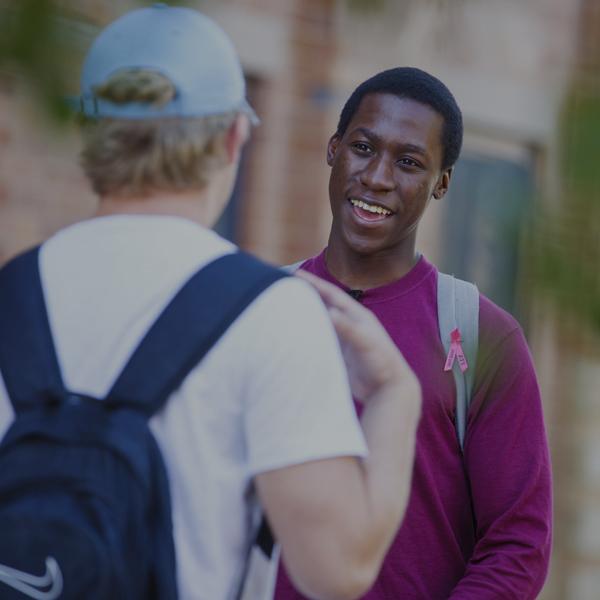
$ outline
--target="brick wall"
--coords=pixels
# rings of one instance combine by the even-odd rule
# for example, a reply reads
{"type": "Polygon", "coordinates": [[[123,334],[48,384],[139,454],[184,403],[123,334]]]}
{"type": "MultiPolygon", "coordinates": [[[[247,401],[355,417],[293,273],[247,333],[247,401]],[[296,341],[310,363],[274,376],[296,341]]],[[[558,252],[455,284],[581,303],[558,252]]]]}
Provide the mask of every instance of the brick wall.
{"type": "Polygon", "coordinates": [[[30,96],[25,89],[4,80],[0,90],[0,263],[24,249],[41,241],[63,226],[89,216],[95,208],[95,199],[89,190],[77,163],[77,141],[74,133],[49,124],[32,105],[30,96]]]}
{"type": "Polygon", "coordinates": [[[282,70],[270,76],[256,79],[256,108],[263,122],[254,133],[248,168],[248,175],[239,217],[240,245],[263,257],[278,262],[289,262],[316,253],[325,242],[329,227],[329,215],[327,189],[328,168],[325,162],[325,147],[333,126],[328,112],[327,95],[336,48],[333,33],[333,0],[302,0],[287,2],[261,0],[254,3],[259,8],[286,21],[289,34],[286,42],[289,61],[282,70]]]}

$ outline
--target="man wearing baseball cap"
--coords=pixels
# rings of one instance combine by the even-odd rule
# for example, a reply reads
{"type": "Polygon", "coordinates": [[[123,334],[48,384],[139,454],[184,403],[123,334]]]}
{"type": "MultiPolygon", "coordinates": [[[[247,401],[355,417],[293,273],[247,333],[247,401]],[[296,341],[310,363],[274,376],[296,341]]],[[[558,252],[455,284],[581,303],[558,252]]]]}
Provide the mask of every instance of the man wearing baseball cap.
{"type": "MultiPolygon", "coordinates": [[[[195,365],[149,423],[165,462],[171,498],[177,585],[181,599],[230,600],[241,595],[261,509],[266,515],[292,578],[299,589],[312,598],[358,598],[371,584],[404,513],[412,468],[415,431],[420,411],[420,390],[415,378],[375,318],[344,294],[322,282],[314,282],[317,292],[299,278],[283,277],[265,289],[233,323],[199,364],[195,365]],[[360,423],[355,416],[352,394],[365,403],[360,423]],[[352,377],[348,382],[340,347],[352,377]]],[[[211,231],[231,192],[242,147],[256,118],[246,100],[243,73],[231,42],[215,23],[195,10],[157,5],[128,13],[107,27],[97,38],[84,62],[80,110],[92,121],[85,130],[82,166],[100,200],[96,217],[63,229],[43,244],[39,252],[39,267],[48,318],[65,387],[91,399],[105,398],[134,349],[179,289],[204,266],[238,249],[211,231]]],[[[8,396],[0,379],[0,437],[15,419],[8,396]]],[[[3,584],[36,587],[33,581],[0,564],[0,597],[3,584]]],[[[211,309],[197,312],[197,320],[211,320],[211,309]]],[[[174,349],[164,348],[165,361],[174,349]]]]}

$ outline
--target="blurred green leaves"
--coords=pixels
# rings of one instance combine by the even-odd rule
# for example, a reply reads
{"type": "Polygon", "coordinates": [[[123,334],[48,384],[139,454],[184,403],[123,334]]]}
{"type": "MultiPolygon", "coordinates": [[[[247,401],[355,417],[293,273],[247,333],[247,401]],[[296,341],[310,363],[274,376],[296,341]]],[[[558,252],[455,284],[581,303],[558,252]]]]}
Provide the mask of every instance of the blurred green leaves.
{"type": "Polygon", "coordinates": [[[18,79],[26,84],[28,90],[32,92],[37,103],[54,121],[63,122],[71,113],[64,100],[65,96],[76,92],[79,71],[84,52],[99,30],[98,18],[101,22],[114,11],[115,15],[132,6],[154,4],[149,0],[140,0],[133,2],[109,2],[98,4],[96,9],[91,5],[73,0],[0,0],[0,80],[18,79]]]}
{"type": "Polygon", "coordinates": [[[562,117],[560,147],[560,179],[562,186],[559,196],[560,202],[552,211],[546,210],[537,218],[532,240],[532,261],[534,281],[538,288],[557,305],[561,313],[567,315],[585,329],[600,334],[600,112],[600,94],[575,88],[567,100],[562,117]]]}
{"type": "Polygon", "coordinates": [[[61,24],[57,7],[52,0],[20,0],[0,6],[0,75],[4,77],[16,77],[24,79],[32,91],[55,118],[64,119],[67,115],[68,111],[62,99],[66,89],[66,66],[68,62],[69,50],[66,43],[65,36],[61,36],[61,24]]]}

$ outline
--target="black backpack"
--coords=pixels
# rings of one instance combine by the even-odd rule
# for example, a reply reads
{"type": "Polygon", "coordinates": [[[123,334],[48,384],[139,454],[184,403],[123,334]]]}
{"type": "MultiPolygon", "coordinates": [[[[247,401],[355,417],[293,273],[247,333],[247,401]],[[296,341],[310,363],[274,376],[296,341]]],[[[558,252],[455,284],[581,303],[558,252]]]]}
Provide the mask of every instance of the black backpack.
{"type": "Polygon", "coordinates": [[[175,562],[168,480],[160,451],[147,422],[249,303],[284,273],[241,252],[221,257],[193,275],[174,297],[137,347],[105,399],[100,400],[67,390],[63,384],[47,316],[38,267],[38,247],[14,259],[0,271],[0,370],[16,416],[0,444],[0,598],[8,600],[30,598],[41,600],[161,600],[177,598],[175,562]]]}

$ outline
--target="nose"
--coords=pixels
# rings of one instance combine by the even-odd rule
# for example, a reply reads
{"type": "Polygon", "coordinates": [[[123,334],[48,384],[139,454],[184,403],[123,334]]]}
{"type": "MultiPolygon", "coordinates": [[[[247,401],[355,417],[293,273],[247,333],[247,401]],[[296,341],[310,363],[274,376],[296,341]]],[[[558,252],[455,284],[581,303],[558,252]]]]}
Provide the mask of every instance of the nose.
{"type": "Polygon", "coordinates": [[[379,155],[372,158],[365,167],[360,174],[360,182],[367,188],[374,191],[390,191],[394,189],[395,185],[393,167],[393,163],[384,156],[379,155]]]}

